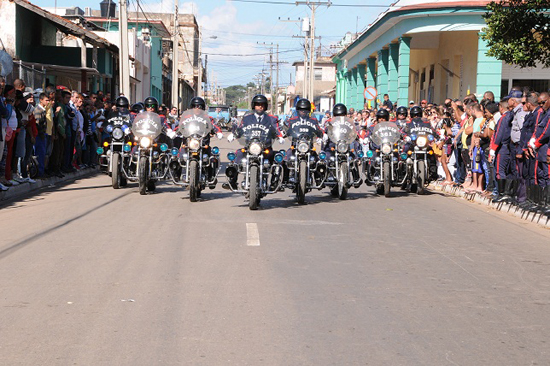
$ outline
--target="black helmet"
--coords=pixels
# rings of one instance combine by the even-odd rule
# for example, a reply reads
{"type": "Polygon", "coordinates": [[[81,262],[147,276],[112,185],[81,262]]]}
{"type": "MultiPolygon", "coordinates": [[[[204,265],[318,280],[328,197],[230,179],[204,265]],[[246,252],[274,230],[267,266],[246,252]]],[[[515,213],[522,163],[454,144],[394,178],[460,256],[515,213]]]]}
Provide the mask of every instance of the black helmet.
{"type": "Polygon", "coordinates": [[[265,105],[265,109],[267,109],[268,105],[268,101],[266,97],[265,96],[260,94],[261,95],[258,95],[254,96],[251,102],[251,106],[253,111],[254,109],[255,104],[263,104],[265,105]]]}
{"type": "Polygon", "coordinates": [[[422,117],[423,113],[421,107],[417,106],[415,106],[411,108],[410,113],[411,118],[420,117],[422,117]]]}
{"type": "Polygon", "coordinates": [[[132,105],[131,110],[132,112],[137,114],[143,111],[144,110],[144,106],[143,103],[139,102],[132,105]]]}
{"type": "Polygon", "coordinates": [[[158,112],[159,104],[156,98],[150,96],[145,99],[143,103],[145,108],[153,108],[155,112],[158,112]]]}
{"type": "Polygon", "coordinates": [[[204,110],[206,109],[206,104],[203,98],[199,97],[195,97],[191,99],[190,104],[190,108],[198,108],[204,110]]]}
{"type": "Polygon", "coordinates": [[[376,119],[382,119],[388,121],[389,121],[389,117],[390,117],[389,113],[387,109],[382,108],[378,110],[376,114],[376,119]]]}
{"type": "Polygon", "coordinates": [[[340,103],[336,104],[335,104],[333,108],[333,116],[346,116],[347,114],[347,108],[344,104],[340,103]]]}
{"type": "Polygon", "coordinates": [[[116,100],[115,104],[117,108],[123,108],[128,109],[129,107],[129,100],[124,96],[119,96],[116,100]]]}
{"type": "Polygon", "coordinates": [[[311,112],[311,104],[309,100],[305,99],[301,99],[297,102],[296,106],[296,110],[306,110],[308,113],[311,112]]]}
{"type": "Polygon", "coordinates": [[[402,106],[398,107],[396,111],[396,115],[404,115],[405,117],[408,116],[408,111],[406,107],[402,106]]]}

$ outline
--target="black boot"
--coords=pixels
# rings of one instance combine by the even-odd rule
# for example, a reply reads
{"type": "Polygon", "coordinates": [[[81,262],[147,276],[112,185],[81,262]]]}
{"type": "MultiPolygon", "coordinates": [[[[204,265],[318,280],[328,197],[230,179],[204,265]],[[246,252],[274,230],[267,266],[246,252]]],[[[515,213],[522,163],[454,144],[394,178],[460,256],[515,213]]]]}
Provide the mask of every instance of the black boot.
{"type": "Polygon", "coordinates": [[[533,190],[532,186],[528,185],[526,187],[526,200],[518,205],[518,209],[519,208],[523,210],[527,210],[533,205],[532,194],[533,190]]]}
{"type": "Polygon", "coordinates": [[[531,197],[532,203],[527,209],[529,211],[535,213],[539,211],[540,210],[540,206],[542,195],[542,189],[543,188],[538,185],[534,185],[531,187],[531,191],[532,199],[531,197]]]}
{"type": "Polygon", "coordinates": [[[550,217],[550,186],[545,186],[542,191],[541,210],[542,214],[546,215],[546,216],[550,217]]]}
{"type": "Polygon", "coordinates": [[[498,195],[496,198],[494,198],[492,202],[497,203],[503,202],[510,198],[506,196],[506,188],[508,180],[504,179],[498,179],[497,181],[498,195]]]}
{"type": "Polygon", "coordinates": [[[508,202],[513,205],[517,205],[517,193],[519,186],[519,181],[518,179],[514,179],[512,180],[511,181],[510,188],[508,192],[508,196],[510,197],[508,202]]]}

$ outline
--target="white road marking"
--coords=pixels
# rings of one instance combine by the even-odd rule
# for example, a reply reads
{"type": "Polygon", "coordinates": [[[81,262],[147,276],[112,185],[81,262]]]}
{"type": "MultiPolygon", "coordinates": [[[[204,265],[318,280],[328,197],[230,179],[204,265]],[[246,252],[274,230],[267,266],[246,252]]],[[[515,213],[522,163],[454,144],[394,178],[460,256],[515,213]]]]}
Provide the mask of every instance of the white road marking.
{"type": "Polygon", "coordinates": [[[258,228],[256,223],[246,223],[247,231],[247,246],[260,246],[260,242],[258,228]]]}

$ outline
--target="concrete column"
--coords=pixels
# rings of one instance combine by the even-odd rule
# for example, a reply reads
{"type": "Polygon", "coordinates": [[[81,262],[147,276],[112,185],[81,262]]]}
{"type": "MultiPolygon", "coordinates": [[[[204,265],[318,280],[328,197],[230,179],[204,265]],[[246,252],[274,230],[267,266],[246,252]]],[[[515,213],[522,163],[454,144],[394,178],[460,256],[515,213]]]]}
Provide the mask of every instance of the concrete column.
{"type": "MultiPolygon", "coordinates": [[[[366,78],[365,87],[370,87],[368,86],[376,87],[376,58],[372,57],[367,58],[366,73],[366,78]]],[[[373,107],[375,104],[375,102],[371,101],[369,106],[373,107]]]]}
{"type": "Polygon", "coordinates": [[[377,99],[383,102],[383,94],[387,93],[388,85],[388,67],[389,49],[383,49],[378,52],[378,59],[377,82],[377,88],[378,94],[377,99]]]}
{"type": "Polygon", "coordinates": [[[480,100],[483,96],[484,92],[489,91],[493,91],[496,100],[500,100],[501,83],[502,75],[502,62],[492,57],[485,55],[488,49],[486,41],[483,40],[479,34],[478,37],[477,67],[476,78],[476,84],[475,93],[480,100]]]}
{"type": "Polygon", "coordinates": [[[352,91],[351,84],[351,71],[348,71],[346,74],[346,82],[347,80],[346,86],[347,84],[346,93],[346,106],[348,106],[348,110],[350,107],[349,107],[351,104],[351,95],[352,91]]]}
{"type": "Polygon", "coordinates": [[[399,48],[398,67],[397,74],[398,72],[397,99],[397,106],[408,106],[409,85],[410,53],[410,47],[411,37],[401,37],[399,40],[399,48]]]}
{"type": "Polygon", "coordinates": [[[390,101],[396,102],[397,98],[398,84],[398,73],[399,47],[399,43],[391,43],[389,46],[389,57],[388,68],[389,66],[388,75],[388,92],[390,101]]]}
{"type": "Polygon", "coordinates": [[[338,69],[336,72],[336,83],[335,100],[337,104],[338,102],[339,104],[340,100],[341,85],[340,82],[341,78],[340,77],[340,72],[338,69]]]}
{"type": "Polygon", "coordinates": [[[357,98],[356,105],[356,109],[363,109],[364,103],[364,95],[365,83],[366,65],[364,64],[358,64],[357,67],[357,87],[356,92],[357,98]]]}
{"type": "Polygon", "coordinates": [[[357,78],[357,68],[353,68],[350,72],[350,82],[351,80],[350,86],[351,90],[350,91],[350,106],[354,108],[356,108],[357,102],[357,93],[356,93],[358,81],[357,78]]]}

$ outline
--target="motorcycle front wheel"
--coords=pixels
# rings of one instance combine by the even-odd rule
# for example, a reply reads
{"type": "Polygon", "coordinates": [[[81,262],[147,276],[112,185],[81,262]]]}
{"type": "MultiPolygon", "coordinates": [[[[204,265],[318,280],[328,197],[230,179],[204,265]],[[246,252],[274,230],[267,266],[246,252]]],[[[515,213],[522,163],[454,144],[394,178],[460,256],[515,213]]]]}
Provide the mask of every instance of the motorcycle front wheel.
{"type": "Polygon", "coordinates": [[[111,158],[112,168],[112,187],[115,189],[119,189],[121,185],[120,182],[120,156],[118,153],[114,153],[111,158]]]}
{"type": "Polygon", "coordinates": [[[139,191],[140,195],[144,195],[146,194],[148,179],[148,158],[146,157],[141,157],[139,163],[138,171],[139,187],[139,191]]]}
{"type": "Polygon", "coordinates": [[[299,167],[299,173],[298,175],[299,179],[298,183],[296,187],[296,196],[299,204],[304,204],[305,202],[306,189],[307,181],[307,162],[303,160],[303,161],[300,162],[299,167]]]}
{"type": "Polygon", "coordinates": [[[196,202],[199,195],[198,168],[198,163],[195,159],[190,162],[189,169],[189,183],[190,201],[192,202],[196,202]]]}
{"type": "Polygon", "coordinates": [[[260,198],[259,175],[259,168],[256,164],[250,167],[249,175],[250,173],[249,196],[249,210],[257,210],[259,204],[260,198]]]}
{"type": "Polygon", "coordinates": [[[389,197],[390,193],[391,183],[391,169],[390,162],[384,162],[383,167],[384,172],[383,177],[384,193],[385,197],[389,197]]]}
{"type": "Polygon", "coordinates": [[[340,200],[344,200],[347,198],[348,190],[347,182],[349,174],[349,170],[348,165],[347,163],[342,163],[339,168],[338,185],[337,184],[338,190],[338,196],[340,200]]]}
{"type": "Polygon", "coordinates": [[[426,173],[425,169],[425,165],[424,161],[419,161],[417,167],[418,167],[417,180],[417,194],[421,195],[425,193],[425,177],[426,177],[425,173],[426,173]]]}

